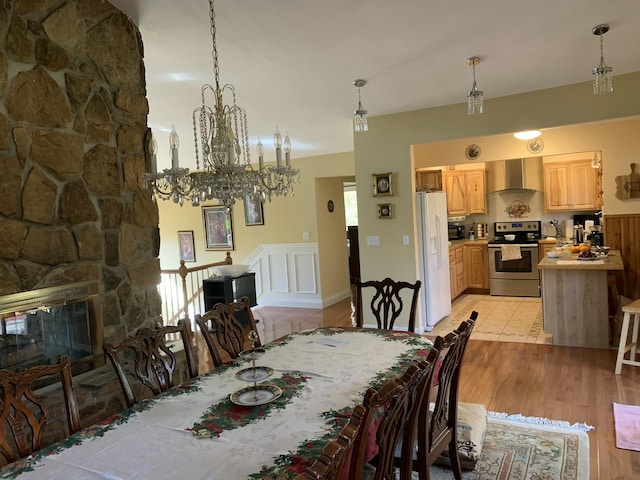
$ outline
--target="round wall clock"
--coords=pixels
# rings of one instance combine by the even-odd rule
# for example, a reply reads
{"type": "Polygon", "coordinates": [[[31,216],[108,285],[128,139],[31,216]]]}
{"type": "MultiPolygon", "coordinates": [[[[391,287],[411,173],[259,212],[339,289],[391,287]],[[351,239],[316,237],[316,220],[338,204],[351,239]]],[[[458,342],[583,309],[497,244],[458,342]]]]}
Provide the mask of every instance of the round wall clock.
{"type": "Polygon", "coordinates": [[[527,149],[532,153],[536,153],[540,152],[543,148],[544,147],[544,143],[542,139],[540,138],[536,138],[531,140],[527,143],[527,149]]]}
{"type": "Polygon", "coordinates": [[[481,150],[479,146],[475,144],[471,144],[466,148],[465,153],[466,157],[473,160],[478,158],[481,154],[481,150]]]}

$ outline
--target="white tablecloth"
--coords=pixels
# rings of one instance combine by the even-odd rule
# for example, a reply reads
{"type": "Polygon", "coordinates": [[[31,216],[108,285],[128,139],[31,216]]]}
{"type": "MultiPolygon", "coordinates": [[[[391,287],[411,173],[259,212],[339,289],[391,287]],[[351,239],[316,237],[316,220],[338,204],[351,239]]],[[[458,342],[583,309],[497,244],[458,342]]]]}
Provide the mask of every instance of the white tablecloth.
{"type": "Polygon", "coordinates": [[[349,409],[361,401],[368,386],[378,386],[386,377],[401,372],[408,359],[426,354],[432,344],[426,338],[411,334],[382,332],[377,330],[319,329],[295,334],[267,346],[267,351],[256,363],[276,369],[274,375],[265,381],[282,381],[283,375],[294,383],[294,392],[279,408],[268,404],[265,416],[252,418],[258,410],[254,408],[233,408],[228,399],[230,394],[249,385],[235,376],[236,372],[251,365],[247,362],[222,367],[195,379],[192,383],[135,406],[103,424],[88,428],[26,460],[17,462],[0,471],[0,478],[41,479],[169,479],[186,478],[191,480],[264,478],[269,471],[283,478],[293,478],[295,470],[293,452],[309,450],[314,442],[320,446],[337,431],[336,423],[326,421],[338,411],[349,409]],[[196,438],[189,429],[201,423],[208,409],[218,404],[227,416],[224,421],[241,422],[235,429],[223,423],[220,433],[209,438],[196,438]],[[302,372],[302,378],[291,371],[302,372]]]}

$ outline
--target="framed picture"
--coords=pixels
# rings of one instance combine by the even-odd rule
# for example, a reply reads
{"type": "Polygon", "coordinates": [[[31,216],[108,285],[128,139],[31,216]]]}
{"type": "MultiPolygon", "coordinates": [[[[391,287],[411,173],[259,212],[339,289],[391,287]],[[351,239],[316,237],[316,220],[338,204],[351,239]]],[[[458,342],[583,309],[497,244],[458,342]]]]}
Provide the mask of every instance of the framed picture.
{"type": "Polygon", "coordinates": [[[383,174],[373,174],[373,196],[392,196],[391,179],[391,173],[385,173],[383,174]]]}
{"type": "Polygon", "coordinates": [[[246,195],[244,200],[245,222],[246,226],[264,225],[263,206],[262,202],[254,196],[250,195],[246,195]]]}
{"type": "Polygon", "coordinates": [[[392,208],[391,204],[378,204],[378,218],[381,219],[388,219],[392,218],[392,208]]]}
{"type": "Polygon", "coordinates": [[[184,260],[186,262],[195,262],[195,256],[194,235],[193,231],[178,231],[178,236],[179,250],[180,260],[184,260]]]}
{"type": "Polygon", "coordinates": [[[205,229],[206,247],[207,250],[234,250],[231,208],[221,205],[217,206],[203,207],[204,225],[205,229]]]}

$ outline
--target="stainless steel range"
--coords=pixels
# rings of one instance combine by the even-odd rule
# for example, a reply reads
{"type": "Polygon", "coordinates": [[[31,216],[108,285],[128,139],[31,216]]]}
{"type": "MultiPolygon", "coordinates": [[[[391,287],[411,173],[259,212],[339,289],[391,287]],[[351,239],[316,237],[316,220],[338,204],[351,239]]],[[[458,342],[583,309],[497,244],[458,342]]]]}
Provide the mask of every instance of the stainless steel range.
{"type": "Polygon", "coordinates": [[[540,297],[540,292],[538,266],[538,243],[541,233],[541,221],[521,221],[495,222],[494,227],[495,237],[488,242],[489,258],[490,295],[519,296],[540,297]],[[503,255],[507,258],[518,255],[522,258],[510,259],[503,259],[503,255]]]}

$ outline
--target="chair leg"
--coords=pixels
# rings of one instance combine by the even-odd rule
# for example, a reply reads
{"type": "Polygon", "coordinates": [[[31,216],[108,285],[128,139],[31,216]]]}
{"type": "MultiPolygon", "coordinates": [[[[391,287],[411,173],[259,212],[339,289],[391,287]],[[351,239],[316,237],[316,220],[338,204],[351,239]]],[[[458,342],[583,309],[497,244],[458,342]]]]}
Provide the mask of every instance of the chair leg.
{"type": "MultiPolygon", "coordinates": [[[[623,322],[618,349],[618,351],[615,370],[615,374],[621,374],[622,364],[626,350],[630,318],[630,312],[625,312],[623,318],[623,322]]],[[[635,327],[635,321],[634,324],[635,327]]]]}
{"type": "Polygon", "coordinates": [[[638,335],[640,319],[640,314],[633,314],[633,322],[632,341],[630,355],[630,360],[635,361],[636,359],[637,344],[638,340],[638,335]]]}
{"type": "Polygon", "coordinates": [[[451,465],[453,473],[455,480],[462,480],[462,472],[460,460],[458,453],[457,440],[454,434],[454,437],[449,444],[449,457],[451,461],[451,465]]]}

